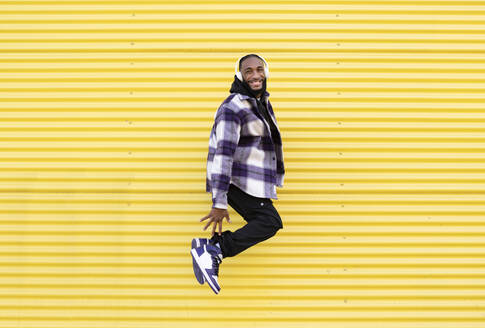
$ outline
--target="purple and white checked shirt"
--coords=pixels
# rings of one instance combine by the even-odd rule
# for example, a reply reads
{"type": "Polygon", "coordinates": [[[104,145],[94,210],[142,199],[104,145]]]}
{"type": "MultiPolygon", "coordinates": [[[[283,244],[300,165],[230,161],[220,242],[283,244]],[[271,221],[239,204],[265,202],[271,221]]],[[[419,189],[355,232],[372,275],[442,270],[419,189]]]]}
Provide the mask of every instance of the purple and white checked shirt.
{"type": "Polygon", "coordinates": [[[276,186],[283,187],[284,174],[285,174],[281,136],[272,107],[268,99],[269,93],[265,92],[263,96],[268,111],[277,128],[279,137],[272,141],[270,127],[259,112],[257,108],[256,99],[239,93],[233,93],[225,99],[216,112],[209,140],[209,150],[207,158],[206,187],[206,192],[212,192],[213,208],[227,209],[227,194],[230,182],[249,194],[257,197],[278,199],[276,193],[276,186]]]}

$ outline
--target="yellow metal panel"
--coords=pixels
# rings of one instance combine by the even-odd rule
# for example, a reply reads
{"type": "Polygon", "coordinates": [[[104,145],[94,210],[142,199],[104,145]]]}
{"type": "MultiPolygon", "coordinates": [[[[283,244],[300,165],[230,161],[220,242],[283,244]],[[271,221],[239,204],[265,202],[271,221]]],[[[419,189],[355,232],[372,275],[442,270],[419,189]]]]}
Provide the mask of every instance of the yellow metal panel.
{"type": "MultiPolygon", "coordinates": [[[[410,327],[485,328],[485,78],[485,3],[481,1],[295,1],[273,0],[251,1],[31,1],[0,1],[0,327],[125,328],[142,327],[266,327],[399,328],[410,327]],[[205,192],[205,163],[214,112],[228,94],[236,58],[253,51],[267,58],[272,76],[267,84],[282,133],[286,168],[285,185],[274,202],[286,226],[273,238],[224,261],[220,269],[221,294],[215,296],[208,286],[200,286],[193,276],[189,246],[191,238],[208,236],[199,220],[210,211],[211,195],[205,192]]],[[[223,227],[235,230],[245,223],[230,207],[233,223],[223,227]]]]}

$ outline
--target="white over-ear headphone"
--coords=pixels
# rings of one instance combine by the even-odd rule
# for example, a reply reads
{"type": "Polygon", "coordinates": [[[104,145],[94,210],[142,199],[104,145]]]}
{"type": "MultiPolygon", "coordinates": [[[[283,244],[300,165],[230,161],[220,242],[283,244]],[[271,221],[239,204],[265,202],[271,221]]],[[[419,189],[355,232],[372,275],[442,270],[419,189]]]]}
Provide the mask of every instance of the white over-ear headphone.
{"type": "MultiPolygon", "coordinates": [[[[235,74],[240,81],[243,81],[243,78],[241,73],[239,70],[239,64],[240,60],[245,56],[243,56],[237,60],[235,67],[235,74]]],[[[264,69],[265,77],[268,78],[269,76],[269,69],[268,64],[264,58],[258,55],[255,56],[259,57],[264,63],[264,69]]]]}

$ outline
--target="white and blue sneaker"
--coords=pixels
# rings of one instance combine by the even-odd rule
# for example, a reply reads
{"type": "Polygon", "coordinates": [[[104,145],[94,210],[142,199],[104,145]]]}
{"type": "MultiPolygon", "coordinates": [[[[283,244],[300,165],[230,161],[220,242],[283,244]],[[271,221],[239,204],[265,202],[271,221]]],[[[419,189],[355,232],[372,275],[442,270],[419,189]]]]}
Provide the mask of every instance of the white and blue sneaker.
{"type": "MultiPolygon", "coordinates": [[[[198,265],[197,265],[195,260],[193,257],[193,268],[194,274],[199,284],[204,284],[205,280],[204,276],[198,265]]],[[[193,238],[191,244],[191,249],[203,246],[209,244],[209,239],[205,238],[193,238]]]]}
{"type": "Polygon", "coordinates": [[[217,294],[220,292],[220,286],[218,282],[218,278],[219,266],[223,258],[222,253],[220,248],[214,245],[208,244],[192,249],[191,254],[196,264],[201,271],[205,279],[208,283],[212,290],[217,294]]]}

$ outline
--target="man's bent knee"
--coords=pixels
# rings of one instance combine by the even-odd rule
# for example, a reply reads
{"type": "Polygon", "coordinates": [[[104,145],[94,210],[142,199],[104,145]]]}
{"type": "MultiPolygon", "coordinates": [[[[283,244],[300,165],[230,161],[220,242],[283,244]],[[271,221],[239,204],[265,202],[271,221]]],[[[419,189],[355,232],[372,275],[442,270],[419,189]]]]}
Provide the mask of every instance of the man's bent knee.
{"type": "Polygon", "coordinates": [[[271,228],[270,233],[270,237],[273,237],[278,231],[279,230],[283,228],[279,225],[272,225],[271,228]]]}

